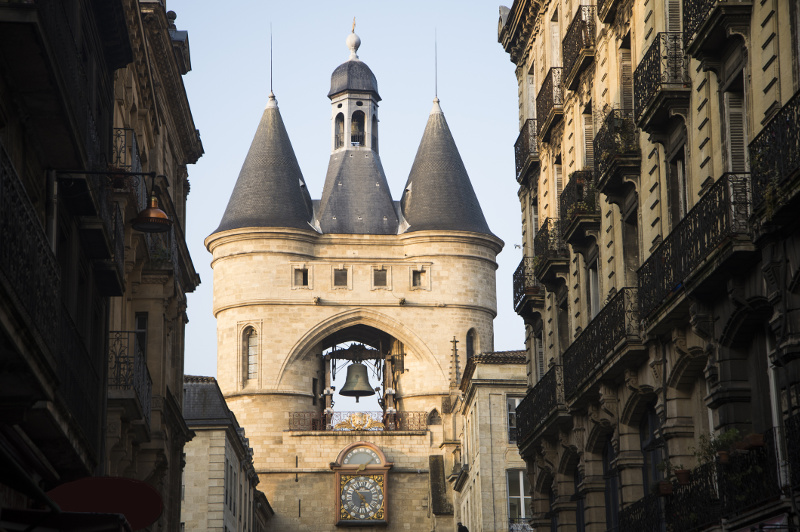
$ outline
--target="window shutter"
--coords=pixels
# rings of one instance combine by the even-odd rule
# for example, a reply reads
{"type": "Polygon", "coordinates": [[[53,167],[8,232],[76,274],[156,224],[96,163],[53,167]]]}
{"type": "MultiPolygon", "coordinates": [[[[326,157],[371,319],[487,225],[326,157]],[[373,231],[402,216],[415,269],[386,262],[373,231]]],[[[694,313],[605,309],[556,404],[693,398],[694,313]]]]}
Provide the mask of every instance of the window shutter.
{"type": "Polygon", "coordinates": [[[633,110],[633,81],[631,55],[631,49],[620,49],[621,86],[621,105],[624,110],[633,110]]]}
{"type": "Polygon", "coordinates": [[[538,373],[538,377],[537,381],[541,379],[545,372],[544,354],[543,345],[543,341],[541,338],[535,337],[534,340],[538,373]]]}
{"type": "Polygon", "coordinates": [[[724,104],[727,121],[726,141],[728,156],[728,170],[732,172],[745,172],[747,169],[747,158],[745,124],[745,114],[743,93],[724,92],[724,104]]]}
{"type": "Polygon", "coordinates": [[[680,32],[682,27],[681,20],[681,0],[667,0],[667,22],[666,26],[668,32],[680,32]]]}
{"type": "Polygon", "coordinates": [[[558,21],[551,21],[551,68],[557,68],[562,67],[559,50],[560,51],[562,46],[558,21]]]}
{"type": "Polygon", "coordinates": [[[554,167],[556,190],[555,204],[556,214],[556,218],[560,219],[560,197],[563,190],[562,168],[561,165],[555,165],[554,167]]]}
{"type": "Polygon", "coordinates": [[[592,170],[594,169],[594,148],[593,144],[594,138],[592,115],[583,115],[584,139],[584,168],[592,170]]]}

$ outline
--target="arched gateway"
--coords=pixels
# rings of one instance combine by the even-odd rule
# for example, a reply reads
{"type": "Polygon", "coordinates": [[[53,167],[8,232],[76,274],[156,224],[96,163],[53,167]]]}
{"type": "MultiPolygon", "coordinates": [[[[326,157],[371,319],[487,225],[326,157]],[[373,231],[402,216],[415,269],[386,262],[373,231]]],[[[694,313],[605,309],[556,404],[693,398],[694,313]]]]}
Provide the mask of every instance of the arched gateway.
{"type": "Polygon", "coordinates": [[[321,200],[311,200],[273,94],[270,98],[218,229],[206,241],[214,271],[214,309],[218,330],[218,381],[228,403],[247,432],[261,484],[275,511],[274,530],[333,530],[336,525],[379,523],[387,530],[453,528],[452,491],[444,476],[459,465],[455,450],[460,420],[452,408],[467,355],[468,334],[475,349],[492,350],[496,257],[504,244],[490,231],[437,100],[434,104],[400,202],[392,199],[377,150],[379,93],[375,76],[356,54],[360,41],[354,33],[347,38],[351,58],[334,70],[331,81],[331,156],[321,200]],[[352,373],[350,393],[377,395],[378,412],[343,411],[332,383],[333,372],[352,373]],[[393,463],[391,474],[379,464],[344,463],[342,453],[348,446],[359,451],[358,458],[393,463]]]}

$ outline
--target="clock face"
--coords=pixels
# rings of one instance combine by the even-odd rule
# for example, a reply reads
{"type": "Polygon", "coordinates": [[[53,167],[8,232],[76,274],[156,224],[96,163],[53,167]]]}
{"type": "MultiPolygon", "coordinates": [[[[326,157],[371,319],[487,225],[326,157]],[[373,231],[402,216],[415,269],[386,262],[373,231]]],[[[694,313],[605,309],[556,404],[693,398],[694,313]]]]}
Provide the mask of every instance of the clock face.
{"type": "Polygon", "coordinates": [[[380,520],[385,519],[384,504],[384,476],[380,475],[341,475],[341,506],[340,519],[361,521],[380,520]]]}
{"type": "Polygon", "coordinates": [[[380,464],[381,462],[379,455],[373,450],[367,447],[357,447],[349,451],[342,461],[343,465],[353,464],[358,465],[364,464],[368,465],[375,464],[380,464]]]}

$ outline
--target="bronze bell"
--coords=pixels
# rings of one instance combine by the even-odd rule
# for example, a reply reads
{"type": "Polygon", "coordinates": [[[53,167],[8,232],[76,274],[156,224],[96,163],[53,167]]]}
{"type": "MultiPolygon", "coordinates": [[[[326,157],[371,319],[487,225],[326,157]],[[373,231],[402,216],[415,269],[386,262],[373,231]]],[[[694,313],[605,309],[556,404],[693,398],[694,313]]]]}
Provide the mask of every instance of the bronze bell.
{"type": "Polygon", "coordinates": [[[368,375],[368,368],[363,364],[359,362],[353,362],[348,368],[346,381],[340,392],[341,395],[346,396],[355,397],[357,403],[360,397],[370,396],[376,393],[369,384],[368,375]]]}

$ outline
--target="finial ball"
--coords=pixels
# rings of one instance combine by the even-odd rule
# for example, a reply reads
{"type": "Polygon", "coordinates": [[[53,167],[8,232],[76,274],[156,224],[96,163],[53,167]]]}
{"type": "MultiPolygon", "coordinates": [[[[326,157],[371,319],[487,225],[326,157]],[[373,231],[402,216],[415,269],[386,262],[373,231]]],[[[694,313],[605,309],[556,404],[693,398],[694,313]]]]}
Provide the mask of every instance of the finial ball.
{"type": "Polygon", "coordinates": [[[361,44],[361,40],[359,36],[353,32],[348,35],[346,39],[346,44],[350,51],[355,54],[359,48],[361,44]]]}

